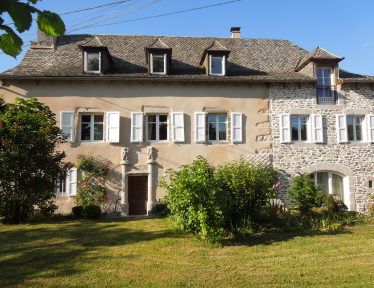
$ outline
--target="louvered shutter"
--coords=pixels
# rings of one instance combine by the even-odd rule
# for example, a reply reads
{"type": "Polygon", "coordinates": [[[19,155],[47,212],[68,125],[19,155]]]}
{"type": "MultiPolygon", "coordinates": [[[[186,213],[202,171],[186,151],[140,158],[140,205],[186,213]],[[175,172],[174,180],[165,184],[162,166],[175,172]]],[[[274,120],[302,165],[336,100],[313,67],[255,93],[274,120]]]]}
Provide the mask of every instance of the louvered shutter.
{"type": "Polygon", "coordinates": [[[336,125],[337,137],[337,141],[338,143],[342,143],[347,142],[347,116],[344,114],[337,114],[336,117],[336,125]]]}
{"type": "Polygon", "coordinates": [[[185,141],[184,132],[184,116],[183,112],[173,112],[171,113],[172,123],[172,141],[175,142],[183,142],[185,141]]]}
{"type": "Polygon", "coordinates": [[[279,116],[280,134],[280,143],[290,143],[291,141],[291,137],[290,118],[290,114],[280,114],[279,116]]]}
{"type": "Polygon", "coordinates": [[[84,71],[87,72],[87,59],[88,61],[87,56],[87,52],[84,52],[84,71]]]}
{"type": "Polygon", "coordinates": [[[67,182],[66,180],[67,186],[67,195],[70,196],[75,196],[77,193],[77,168],[72,168],[72,169],[68,171],[67,176],[67,182]]]}
{"type": "Polygon", "coordinates": [[[204,112],[195,112],[195,142],[200,143],[204,143],[206,140],[206,113],[204,112]]]}
{"type": "Polygon", "coordinates": [[[99,52],[99,72],[102,72],[101,67],[101,52],[99,52]]]}
{"type": "Polygon", "coordinates": [[[74,142],[74,112],[70,111],[61,111],[60,116],[60,127],[61,129],[63,134],[69,135],[67,139],[67,142],[74,142]]]}
{"type": "Polygon", "coordinates": [[[312,141],[315,143],[323,143],[323,123],[322,114],[313,114],[311,115],[312,123],[312,141]]]}
{"type": "Polygon", "coordinates": [[[107,116],[106,135],[106,142],[109,143],[119,143],[120,127],[120,112],[107,112],[107,116]]]}
{"type": "Polygon", "coordinates": [[[131,112],[131,138],[130,142],[134,143],[135,142],[142,143],[143,141],[143,112],[131,112]]]}
{"type": "Polygon", "coordinates": [[[366,117],[366,121],[368,129],[368,138],[367,136],[368,142],[373,143],[374,141],[374,115],[372,114],[368,114],[366,117]]]}
{"type": "Polygon", "coordinates": [[[232,112],[231,115],[231,141],[234,143],[238,143],[242,142],[242,113],[236,112],[232,112]]]}

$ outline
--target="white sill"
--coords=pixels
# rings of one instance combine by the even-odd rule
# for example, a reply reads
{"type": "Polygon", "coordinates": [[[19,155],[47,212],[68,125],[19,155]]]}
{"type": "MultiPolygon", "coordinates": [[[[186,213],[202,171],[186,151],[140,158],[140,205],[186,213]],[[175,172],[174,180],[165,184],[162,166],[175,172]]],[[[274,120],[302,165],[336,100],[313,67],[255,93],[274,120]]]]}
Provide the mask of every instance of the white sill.
{"type": "Polygon", "coordinates": [[[210,76],[226,76],[223,74],[215,74],[211,73],[210,76]]]}
{"type": "Polygon", "coordinates": [[[102,145],[106,142],[102,141],[89,141],[85,140],[87,141],[82,141],[78,142],[79,144],[83,146],[88,145],[102,145]]]}
{"type": "Polygon", "coordinates": [[[100,71],[84,71],[87,73],[96,73],[97,74],[102,72],[100,71]]]}
{"type": "Polygon", "coordinates": [[[166,75],[166,72],[161,72],[163,73],[159,72],[151,72],[152,75],[166,75]]]}

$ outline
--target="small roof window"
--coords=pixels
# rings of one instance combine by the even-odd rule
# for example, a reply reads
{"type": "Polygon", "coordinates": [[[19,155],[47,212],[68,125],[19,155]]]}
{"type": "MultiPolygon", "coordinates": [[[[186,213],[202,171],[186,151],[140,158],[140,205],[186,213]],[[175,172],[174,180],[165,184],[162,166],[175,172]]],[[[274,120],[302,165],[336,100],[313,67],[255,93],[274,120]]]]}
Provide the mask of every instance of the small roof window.
{"type": "Polygon", "coordinates": [[[166,74],[167,67],[166,62],[167,64],[167,56],[166,54],[162,55],[154,55],[152,52],[150,58],[151,63],[150,68],[151,69],[150,73],[153,74],[166,74]]]}
{"type": "Polygon", "coordinates": [[[146,56],[146,61],[148,65],[148,74],[165,75],[169,74],[169,69],[171,62],[172,47],[171,48],[158,38],[158,39],[148,46],[144,48],[146,56]]]}
{"type": "Polygon", "coordinates": [[[225,75],[225,67],[226,65],[225,56],[214,56],[210,55],[210,74],[212,75],[216,75],[220,76],[225,75]]]}
{"type": "Polygon", "coordinates": [[[84,71],[88,73],[100,73],[101,71],[101,52],[97,52],[91,53],[85,52],[84,61],[85,66],[84,71]]]}
{"type": "Polygon", "coordinates": [[[227,59],[231,51],[225,47],[215,40],[209,47],[204,50],[200,63],[204,67],[206,67],[207,75],[216,76],[226,76],[227,59]]]}

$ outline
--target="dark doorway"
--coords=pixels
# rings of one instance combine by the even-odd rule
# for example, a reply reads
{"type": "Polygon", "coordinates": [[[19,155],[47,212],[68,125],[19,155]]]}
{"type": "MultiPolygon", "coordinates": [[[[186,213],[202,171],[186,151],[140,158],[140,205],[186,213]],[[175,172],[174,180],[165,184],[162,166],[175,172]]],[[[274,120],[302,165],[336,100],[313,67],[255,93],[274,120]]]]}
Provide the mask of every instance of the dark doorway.
{"type": "Polygon", "coordinates": [[[129,215],[146,215],[147,213],[148,188],[148,176],[128,176],[128,193],[129,211],[129,215]]]}

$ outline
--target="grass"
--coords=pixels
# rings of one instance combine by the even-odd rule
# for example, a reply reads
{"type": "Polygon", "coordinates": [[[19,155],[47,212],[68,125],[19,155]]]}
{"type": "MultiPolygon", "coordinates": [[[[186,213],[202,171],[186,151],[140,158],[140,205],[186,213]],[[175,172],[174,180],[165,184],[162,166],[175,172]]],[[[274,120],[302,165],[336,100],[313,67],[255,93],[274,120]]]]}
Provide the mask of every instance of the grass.
{"type": "Polygon", "coordinates": [[[272,287],[306,286],[329,287],[374,287],[374,261],[373,257],[374,245],[374,225],[351,227],[338,232],[286,233],[266,233],[238,239],[226,239],[220,244],[212,244],[205,246],[193,236],[173,233],[167,219],[151,218],[112,219],[106,218],[95,221],[54,221],[47,223],[33,223],[15,226],[0,225],[0,286],[13,287],[24,286],[101,287],[164,287],[187,286],[235,287],[239,286],[272,287]]]}

